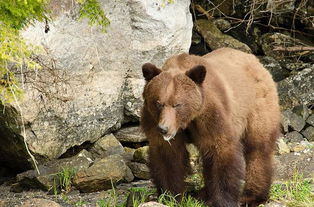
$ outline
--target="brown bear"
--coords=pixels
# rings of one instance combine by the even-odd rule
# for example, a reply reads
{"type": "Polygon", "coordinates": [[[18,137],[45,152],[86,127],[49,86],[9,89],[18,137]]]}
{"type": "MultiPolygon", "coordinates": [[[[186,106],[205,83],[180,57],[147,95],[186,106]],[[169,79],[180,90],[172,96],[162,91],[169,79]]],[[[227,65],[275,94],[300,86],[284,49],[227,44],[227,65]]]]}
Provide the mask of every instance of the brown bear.
{"type": "Polygon", "coordinates": [[[199,197],[212,207],[237,207],[241,203],[247,206],[255,206],[267,200],[272,178],[272,159],[276,140],[279,135],[280,113],[276,86],[270,74],[262,65],[254,55],[228,48],[221,48],[203,56],[182,54],[169,58],[160,70],[153,64],[147,63],[142,66],[142,70],[146,83],[143,93],[144,103],[141,118],[141,126],[149,141],[150,173],[159,193],[165,190],[181,195],[185,192],[184,178],[190,172],[189,155],[186,149],[186,143],[193,143],[199,150],[202,157],[205,186],[199,193],[199,197]],[[243,191],[241,185],[245,179],[243,191]]]}

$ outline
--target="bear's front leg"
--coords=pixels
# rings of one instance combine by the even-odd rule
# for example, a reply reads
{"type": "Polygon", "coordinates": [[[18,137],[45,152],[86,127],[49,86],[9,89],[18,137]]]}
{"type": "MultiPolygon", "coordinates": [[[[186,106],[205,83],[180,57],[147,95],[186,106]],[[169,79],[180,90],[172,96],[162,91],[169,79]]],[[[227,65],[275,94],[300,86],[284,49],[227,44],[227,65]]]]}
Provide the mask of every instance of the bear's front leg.
{"type": "Polygon", "coordinates": [[[184,193],[186,186],[184,180],[185,176],[189,173],[190,169],[189,160],[189,155],[186,149],[184,142],[178,134],[174,139],[170,141],[170,144],[163,140],[159,140],[155,142],[152,139],[150,143],[149,154],[149,158],[150,160],[149,165],[150,171],[154,184],[155,184],[159,194],[165,191],[168,191],[179,198],[184,193]]]}
{"type": "Polygon", "coordinates": [[[212,145],[207,148],[203,146],[201,151],[203,160],[203,172],[205,184],[205,188],[203,194],[208,197],[203,199],[207,202],[206,203],[213,207],[238,207],[240,198],[241,190],[241,182],[244,178],[245,168],[242,151],[242,147],[240,143],[233,143],[230,139],[229,142],[224,143],[220,140],[219,144],[212,145]]]}

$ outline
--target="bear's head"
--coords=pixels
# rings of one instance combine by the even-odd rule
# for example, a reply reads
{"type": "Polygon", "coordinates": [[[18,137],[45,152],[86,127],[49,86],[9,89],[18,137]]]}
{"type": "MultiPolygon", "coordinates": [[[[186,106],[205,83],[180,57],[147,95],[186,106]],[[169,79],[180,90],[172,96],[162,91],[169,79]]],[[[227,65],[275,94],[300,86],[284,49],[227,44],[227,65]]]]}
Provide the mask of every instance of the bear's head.
{"type": "Polygon", "coordinates": [[[174,137],[178,131],[186,128],[189,124],[200,112],[202,108],[203,97],[202,96],[202,84],[206,75],[206,68],[202,65],[197,65],[189,69],[172,68],[168,70],[161,70],[154,65],[149,63],[147,63],[142,66],[142,70],[146,83],[143,94],[144,102],[144,106],[153,119],[154,123],[156,123],[156,127],[167,142],[174,137]]]}

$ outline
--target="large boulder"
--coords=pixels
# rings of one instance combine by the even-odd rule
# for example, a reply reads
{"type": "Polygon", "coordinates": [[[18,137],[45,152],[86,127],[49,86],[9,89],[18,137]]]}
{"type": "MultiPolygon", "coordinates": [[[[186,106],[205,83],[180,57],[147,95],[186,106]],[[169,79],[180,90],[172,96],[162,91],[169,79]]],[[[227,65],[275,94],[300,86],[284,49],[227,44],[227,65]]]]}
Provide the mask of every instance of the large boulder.
{"type": "Polygon", "coordinates": [[[201,35],[204,39],[209,48],[213,49],[212,50],[224,47],[228,47],[241,50],[245,52],[251,53],[252,52],[250,48],[245,44],[234,38],[221,32],[217,27],[212,20],[211,20],[200,19],[195,21],[195,27],[196,29],[201,35]]]}
{"type": "Polygon", "coordinates": [[[282,119],[281,123],[283,127],[284,132],[288,132],[289,127],[290,127],[294,130],[295,130],[299,132],[302,130],[305,125],[306,124],[304,119],[302,119],[302,117],[294,113],[290,110],[287,110],[282,112],[282,119]]]}
{"type": "MultiPolygon", "coordinates": [[[[170,55],[188,51],[190,44],[193,24],[189,8],[190,0],[184,0],[164,5],[162,0],[116,0],[110,1],[100,0],[101,5],[111,23],[107,28],[107,32],[103,33],[100,28],[90,26],[87,20],[78,20],[78,5],[69,0],[63,1],[52,0],[51,4],[53,19],[49,24],[50,29],[48,33],[44,32],[45,23],[36,22],[22,32],[23,37],[30,43],[41,46],[43,49],[38,58],[43,70],[29,71],[23,75],[25,92],[24,101],[20,104],[26,126],[26,142],[31,150],[38,158],[51,159],[58,158],[71,147],[78,146],[84,143],[93,143],[105,134],[117,129],[125,122],[138,120],[142,101],[141,95],[144,83],[141,74],[141,65],[146,62],[152,62],[159,65],[170,55]]],[[[0,153],[5,154],[0,159],[8,165],[13,165],[16,159],[28,164],[26,152],[23,145],[23,136],[20,130],[10,131],[11,126],[1,125],[0,153]],[[21,152],[16,155],[15,149],[7,153],[7,146],[19,145],[14,148],[21,152]],[[1,139],[5,133],[5,139],[1,139]]],[[[16,110],[8,119],[12,120],[19,116],[20,111],[16,110]]]]}
{"type": "Polygon", "coordinates": [[[125,164],[124,160],[122,156],[115,154],[117,155],[112,155],[105,158],[96,160],[89,168],[80,169],[75,176],[73,181],[76,188],[83,192],[93,192],[102,190],[106,190],[112,188],[115,183],[123,181],[129,181],[127,182],[133,181],[134,177],[129,167],[125,164]]]}
{"type": "Polygon", "coordinates": [[[125,153],[123,146],[121,144],[112,133],[103,137],[96,142],[95,143],[93,147],[89,150],[92,154],[94,158],[104,158],[110,155],[119,154],[121,155],[125,153]]]}
{"type": "Polygon", "coordinates": [[[89,167],[92,162],[91,158],[83,156],[79,155],[74,157],[50,161],[38,167],[40,174],[38,174],[36,170],[31,170],[21,173],[16,176],[17,184],[12,186],[11,190],[18,192],[25,189],[41,189],[46,191],[48,190],[52,190],[53,187],[57,187],[56,181],[58,181],[60,175],[67,172],[73,175],[75,174],[75,172],[81,169],[85,169],[89,167]]]}
{"type": "Polygon", "coordinates": [[[142,131],[139,126],[133,126],[129,127],[121,128],[117,133],[116,131],[115,135],[119,141],[124,142],[134,143],[143,142],[147,141],[147,139],[145,135],[142,131]]]}
{"type": "Polygon", "coordinates": [[[308,105],[313,103],[314,101],[314,64],[312,67],[308,68],[305,69],[296,74],[285,79],[279,82],[278,83],[278,91],[280,99],[280,104],[283,109],[286,109],[291,108],[295,106],[302,105],[308,105]]]}

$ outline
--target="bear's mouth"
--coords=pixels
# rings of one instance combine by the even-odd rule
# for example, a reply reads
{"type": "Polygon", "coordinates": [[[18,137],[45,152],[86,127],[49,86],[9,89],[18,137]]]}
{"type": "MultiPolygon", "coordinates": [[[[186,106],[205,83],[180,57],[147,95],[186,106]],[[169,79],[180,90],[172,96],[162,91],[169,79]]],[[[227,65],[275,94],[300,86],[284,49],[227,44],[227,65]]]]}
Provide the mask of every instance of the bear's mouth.
{"type": "Polygon", "coordinates": [[[163,137],[165,141],[169,141],[175,137],[175,134],[171,134],[169,135],[163,135],[163,137]]]}

